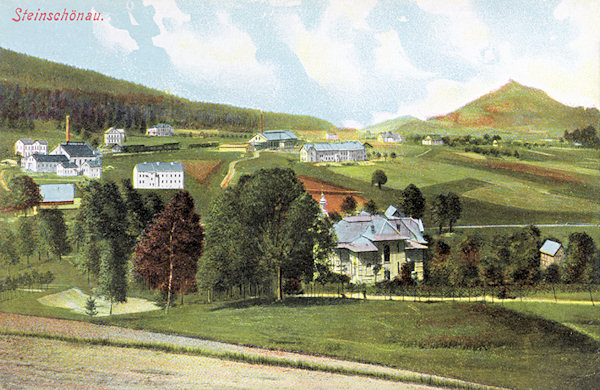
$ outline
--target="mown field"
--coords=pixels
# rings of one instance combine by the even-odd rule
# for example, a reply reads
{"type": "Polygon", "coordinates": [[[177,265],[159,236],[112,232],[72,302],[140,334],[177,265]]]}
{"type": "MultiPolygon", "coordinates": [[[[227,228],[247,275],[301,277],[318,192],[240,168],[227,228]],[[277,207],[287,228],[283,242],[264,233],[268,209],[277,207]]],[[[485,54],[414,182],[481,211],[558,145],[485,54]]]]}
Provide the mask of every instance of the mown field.
{"type": "Polygon", "coordinates": [[[154,313],[114,317],[111,323],[130,327],[158,330],[238,343],[314,353],[385,364],[431,373],[442,374],[489,384],[518,388],[560,389],[569,388],[593,388],[597,380],[598,342],[559,324],[497,306],[487,304],[391,302],[290,298],[285,304],[249,303],[222,305],[188,305],[173,309],[169,315],[154,313]]]}

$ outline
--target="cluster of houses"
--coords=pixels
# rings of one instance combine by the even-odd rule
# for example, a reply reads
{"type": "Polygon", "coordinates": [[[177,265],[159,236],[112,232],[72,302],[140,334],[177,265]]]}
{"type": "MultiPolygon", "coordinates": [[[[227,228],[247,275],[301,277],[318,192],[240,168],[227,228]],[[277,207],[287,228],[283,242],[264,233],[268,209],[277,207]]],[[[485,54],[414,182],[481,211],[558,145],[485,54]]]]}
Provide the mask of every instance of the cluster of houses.
{"type": "Polygon", "coordinates": [[[48,143],[43,140],[38,140],[34,141],[27,138],[20,138],[15,145],[15,150],[16,154],[21,155],[21,168],[27,171],[35,173],[54,173],[58,176],[62,176],[66,177],[83,175],[89,178],[100,178],[102,174],[102,156],[99,150],[92,148],[88,143],[82,142],[64,142],[58,145],[52,152],[48,153],[48,143]]]}

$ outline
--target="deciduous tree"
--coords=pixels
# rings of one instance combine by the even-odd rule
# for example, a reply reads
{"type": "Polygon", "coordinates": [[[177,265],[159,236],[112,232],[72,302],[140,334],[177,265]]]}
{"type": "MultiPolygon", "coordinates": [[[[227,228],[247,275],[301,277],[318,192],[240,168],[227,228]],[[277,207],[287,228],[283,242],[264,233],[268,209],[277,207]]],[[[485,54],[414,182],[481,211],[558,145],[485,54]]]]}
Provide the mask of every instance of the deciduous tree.
{"type": "Polygon", "coordinates": [[[387,183],[388,178],[383,170],[375,170],[372,175],[371,181],[371,185],[376,184],[377,184],[379,189],[381,189],[381,186],[387,183]]]}
{"type": "Polygon", "coordinates": [[[447,218],[449,226],[449,231],[452,232],[453,225],[459,220],[462,213],[462,206],[461,201],[459,196],[452,192],[449,192],[446,197],[447,211],[447,218]]]}
{"type": "Polygon", "coordinates": [[[356,210],[357,206],[357,203],[354,197],[349,195],[344,198],[341,207],[341,211],[347,214],[354,214],[356,210]]]}
{"type": "Polygon", "coordinates": [[[403,213],[408,216],[415,218],[422,218],[424,213],[425,207],[425,199],[422,194],[418,187],[411,183],[403,190],[401,199],[399,203],[400,203],[403,213]]]}
{"type": "Polygon", "coordinates": [[[40,240],[42,245],[47,248],[49,253],[55,256],[60,260],[70,249],[67,238],[67,227],[62,210],[56,209],[44,209],[39,212],[37,216],[38,219],[39,233],[40,240]]]}
{"type": "Polygon", "coordinates": [[[198,268],[198,260],[202,254],[204,238],[203,228],[200,224],[200,217],[195,211],[193,199],[186,190],[178,192],[167,206],[145,230],[135,249],[134,266],[134,271],[142,277],[152,289],[157,288],[167,293],[166,313],[168,313],[173,292],[177,292],[181,295],[196,289],[196,275],[198,268]]]}
{"type": "Polygon", "coordinates": [[[447,198],[442,194],[438,194],[434,199],[433,203],[431,207],[431,211],[433,220],[439,227],[439,232],[441,235],[443,226],[448,219],[449,214],[448,209],[447,198]]]}

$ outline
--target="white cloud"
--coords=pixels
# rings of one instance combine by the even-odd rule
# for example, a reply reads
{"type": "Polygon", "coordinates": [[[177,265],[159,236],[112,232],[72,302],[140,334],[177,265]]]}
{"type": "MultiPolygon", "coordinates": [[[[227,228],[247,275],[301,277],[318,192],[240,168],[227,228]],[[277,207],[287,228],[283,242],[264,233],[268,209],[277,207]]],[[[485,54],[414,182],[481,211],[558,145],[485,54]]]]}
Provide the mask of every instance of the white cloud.
{"type": "Polygon", "coordinates": [[[486,26],[477,16],[471,7],[470,0],[457,0],[453,1],[441,0],[411,0],[426,12],[443,17],[445,21],[442,26],[444,39],[447,39],[452,51],[457,55],[476,65],[489,62],[494,59],[489,55],[494,53],[490,51],[491,39],[490,34],[486,26]]]}
{"type": "Polygon", "coordinates": [[[362,83],[361,69],[356,59],[358,54],[352,42],[340,39],[330,32],[328,23],[324,23],[316,30],[308,30],[297,15],[293,14],[280,18],[280,29],[286,42],[301,62],[308,76],[325,88],[350,93],[358,91],[361,87],[362,83]]]}
{"type": "Polygon", "coordinates": [[[340,19],[344,19],[350,23],[353,28],[360,30],[371,30],[366,20],[370,13],[377,3],[377,0],[362,0],[358,1],[354,0],[330,0],[330,6],[326,11],[325,18],[340,19]]]}
{"type": "Polygon", "coordinates": [[[562,73],[554,75],[553,79],[557,95],[563,96],[566,101],[577,101],[584,105],[600,107],[600,57],[600,3],[596,1],[578,0],[563,0],[554,10],[554,17],[558,20],[570,21],[574,27],[579,29],[579,34],[570,45],[578,55],[577,65],[562,73]],[[571,95],[580,95],[579,99],[571,95]],[[561,81],[558,77],[565,77],[561,81]],[[570,81],[566,84],[564,80],[570,81]]]}
{"type": "MultiPolygon", "coordinates": [[[[97,38],[101,45],[108,49],[116,52],[121,55],[126,55],[134,51],[139,49],[139,47],[134,39],[132,38],[127,30],[117,28],[112,25],[110,15],[105,15],[102,21],[93,23],[93,35],[97,38]]],[[[93,8],[91,12],[95,12],[93,8]]]]}
{"type": "Polygon", "coordinates": [[[434,75],[428,72],[423,71],[414,67],[407,57],[397,33],[394,29],[389,31],[374,35],[380,46],[374,50],[376,65],[382,76],[388,75],[396,79],[415,78],[427,78],[434,75]]]}
{"type": "Polygon", "coordinates": [[[183,13],[178,7],[175,0],[143,0],[143,6],[151,6],[155,9],[155,14],[153,18],[162,32],[165,28],[165,20],[168,20],[170,24],[173,28],[177,28],[190,21],[191,18],[189,14],[183,13]]]}
{"type": "Polygon", "coordinates": [[[404,15],[402,15],[398,20],[399,22],[404,23],[408,22],[408,20],[406,16],[404,15]]]}
{"type": "Polygon", "coordinates": [[[345,120],[343,121],[342,122],[342,126],[343,128],[356,129],[362,129],[364,126],[359,122],[355,120],[345,120]]]}
{"type": "Polygon", "coordinates": [[[163,1],[153,0],[158,6],[155,19],[160,29],[160,35],[153,37],[154,45],[166,51],[175,67],[193,81],[217,84],[222,87],[248,93],[251,89],[255,92],[272,92],[278,85],[271,67],[259,63],[256,57],[257,47],[248,34],[233,25],[228,14],[224,11],[218,12],[217,17],[218,23],[216,29],[208,35],[199,33],[189,24],[190,16],[183,13],[178,9],[169,8],[165,13],[161,13],[164,9],[163,1]],[[164,19],[170,19],[167,24],[164,19]]]}

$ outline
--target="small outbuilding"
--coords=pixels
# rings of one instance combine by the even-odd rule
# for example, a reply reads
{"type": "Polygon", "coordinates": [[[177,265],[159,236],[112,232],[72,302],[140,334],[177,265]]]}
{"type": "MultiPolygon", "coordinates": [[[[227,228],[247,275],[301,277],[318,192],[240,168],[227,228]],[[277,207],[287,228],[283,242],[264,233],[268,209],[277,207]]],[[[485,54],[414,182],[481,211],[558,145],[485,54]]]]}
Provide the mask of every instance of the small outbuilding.
{"type": "Polygon", "coordinates": [[[551,240],[546,240],[540,249],[540,267],[542,270],[547,269],[550,265],[555,264],[560,265],[564,257],[564,249],[561,243],[556,242],[551,240]]]}

